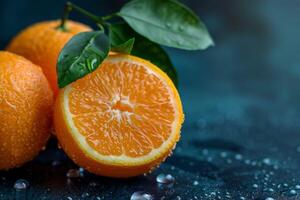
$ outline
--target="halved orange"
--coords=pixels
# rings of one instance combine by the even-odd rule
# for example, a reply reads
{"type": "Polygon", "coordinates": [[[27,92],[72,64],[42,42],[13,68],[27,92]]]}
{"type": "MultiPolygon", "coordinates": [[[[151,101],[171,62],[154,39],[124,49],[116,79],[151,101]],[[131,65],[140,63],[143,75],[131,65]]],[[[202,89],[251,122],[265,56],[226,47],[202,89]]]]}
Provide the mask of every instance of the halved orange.
{"type": "Polygon", "coordinates": [[[61,146],[73,161],[90,172],[104,176],[119,177],[129,177],[149,172],[163,161],[172,151],[180,137],[180,131],[183,120],[183,112],[180,97],[172,82],[166,74],[157,67],[149,62],[133,56],[117,54],[109,56],[98,69],[79,80],[67,86],[59,92],[55,108],[54,120],[56,133],[61,146]]]}

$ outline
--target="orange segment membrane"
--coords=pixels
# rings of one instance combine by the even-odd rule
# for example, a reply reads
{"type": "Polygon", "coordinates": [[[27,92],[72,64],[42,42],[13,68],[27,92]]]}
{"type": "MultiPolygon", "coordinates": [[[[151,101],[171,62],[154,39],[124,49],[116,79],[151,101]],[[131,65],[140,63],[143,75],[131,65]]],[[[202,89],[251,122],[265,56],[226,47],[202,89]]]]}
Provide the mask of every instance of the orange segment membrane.
{"type": "Polygon", "coordinates": [[[90,74],[85,77],[84,81],[80,80],[72,84],[72,88],[69,94],[69,108],[72,115],[75,126],[85,138],[87,142],[94,150],[103,155],[109,155],[118,156],[125,155],[131,157],[138,157],[149,154],[153,150],[161,146],[169,137],[172,132],[173,123],[175,120],[176,109],[174,103],[174,98],[173,93],[159,75],[142,65],[124,60],[118,60],[116,61],[107,59],[96,72],[90,74]]]}

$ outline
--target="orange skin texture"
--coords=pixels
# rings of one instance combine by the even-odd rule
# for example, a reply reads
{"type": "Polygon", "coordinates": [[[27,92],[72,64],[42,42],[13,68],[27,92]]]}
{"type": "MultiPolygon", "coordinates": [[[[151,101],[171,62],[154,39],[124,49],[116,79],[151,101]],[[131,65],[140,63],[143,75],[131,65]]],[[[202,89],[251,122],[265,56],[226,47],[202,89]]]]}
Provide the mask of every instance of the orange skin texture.
{"type": "Polygon", "coordinates": [[[50,135],[50,130],[52,123],[53,94],[48,82],[40,67],[39,67],[22,57],[11,53],[0,51],[0,145],[0,170],[13,168],[20,166],[26,162],[32,160],[40,151],[45,146],[50,135]]]}
{"type": "Polygon", "coordinates": [[[48,21],[37,23],[28,27],[17,35],[11,42],[8,46],[7,50],[22,56],[28,59],[41,67],[49,82],[54,93],[54,97],[58,92],[57,78],[56,71],[56,65],[59,54],[62,49],[67,42],[76,34],[82,32],[91,31],[91,28],[83,24],[77,22],[71,21],[67,21],[66,25],[67,31],[62,31],[57,29],[61,21],[57,20],[58,21],[48,21]]]}

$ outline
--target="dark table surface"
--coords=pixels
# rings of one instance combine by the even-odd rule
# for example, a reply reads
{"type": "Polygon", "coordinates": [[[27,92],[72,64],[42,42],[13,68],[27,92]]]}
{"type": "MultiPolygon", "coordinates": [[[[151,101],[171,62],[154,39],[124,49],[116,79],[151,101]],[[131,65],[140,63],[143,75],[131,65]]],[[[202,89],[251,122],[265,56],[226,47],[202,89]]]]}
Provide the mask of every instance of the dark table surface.
{"type": "MultiPolygon", "coordinates": [[[[262,0],[190,1],[185,2],[196,10],[207,25],[215,40],[216,46],[205,51],[191,52],[167,49],[180,75],[180,91],[184,106],[186,118],[182,131],[182,138],[172,156],[151,174],[125,180],[113,179],[96,176],[85,172],[78,178],[66,178],[68,170],[78,168],[56,146],[56,142],[53,138],[44,152],[35,160],[18,169],[0,173],[0,199],[73,199],[130,199],[131,194],[136,191],[145,191],[153,195],[155,199],[262,199],[300,199],[300,88],[300,0],[262,0]],[[169,186],[156,184],[155,178],[160,173],[171,174],[175,179],[175,183],[169,186]],[[29,188],[23,192],[16,192],[12,185],[21,177],[29,182],[29,188]]],[[[0,0],[0,46],[4,48],[12,36],[27,25],[37,21],[58,18],[64,2],[57,0],[40,1],[36,0],[18,1],[0,0]]],[[[110,10],[115,10],[125,1],[83,0],[77,3],[100,15],[105,14],[110,10]]],[[[85,22],[80,16],[72,15],[72,18],[85,22]]]]}

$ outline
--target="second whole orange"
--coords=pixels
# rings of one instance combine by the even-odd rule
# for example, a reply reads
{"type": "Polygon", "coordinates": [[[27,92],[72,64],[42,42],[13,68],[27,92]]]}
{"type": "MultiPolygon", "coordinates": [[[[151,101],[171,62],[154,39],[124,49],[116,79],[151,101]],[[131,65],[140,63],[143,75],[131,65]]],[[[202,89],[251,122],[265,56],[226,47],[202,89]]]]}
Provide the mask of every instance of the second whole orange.
{"type": "Polygon", "coordinates": [[[82,32],[90,31],[91,28],[83,24],[76,22],[70,20],[66,22],[66,30],[62,30],[58,28],[60,24],[59,20],[55,21],[48,21],[37,23],[28,27],[16,36],[7,47],[7,50],[22,56],[28,59],[41,67],[50,84],[55,96],[58,91],[56,69],[56,65],[59,53],[66,43],[76,34],[82,32]]]}
{"type": "Polygon", "coordinates": [[[13,168],[21,165],[28,161],[32,160],[45,146],[47,141],[50,136],[50,131],[52,123],[52,115],[53,97],[51,89],[48,82],[40,68],[21,56],[6,52],[0,50],[0,170],[13,168]]]}

